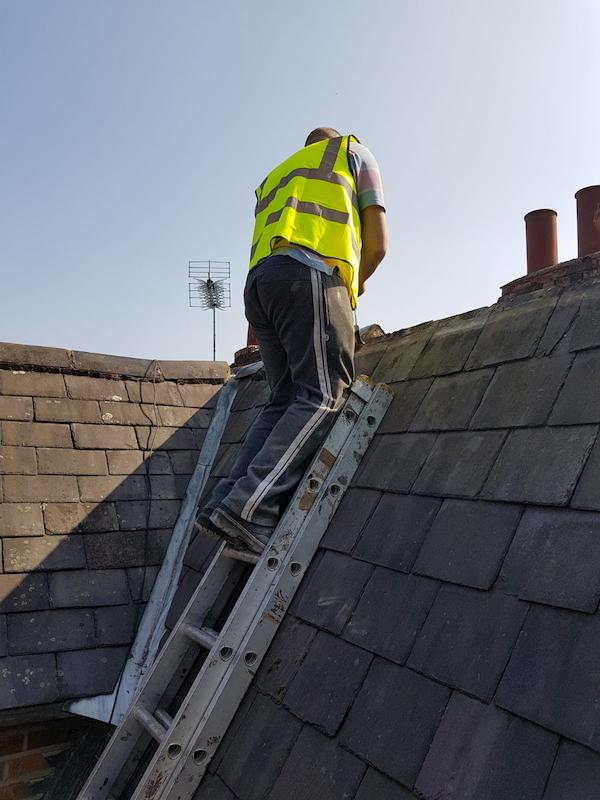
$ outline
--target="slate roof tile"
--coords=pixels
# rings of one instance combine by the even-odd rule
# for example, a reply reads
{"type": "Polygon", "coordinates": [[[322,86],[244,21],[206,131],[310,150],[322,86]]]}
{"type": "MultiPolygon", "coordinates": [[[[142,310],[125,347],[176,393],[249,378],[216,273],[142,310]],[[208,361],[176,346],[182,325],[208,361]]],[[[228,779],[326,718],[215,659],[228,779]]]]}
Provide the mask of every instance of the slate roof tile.
{"type": "Polygon", "coordinates": [[[517,526],[522,510],[520,506],[477,501],[446,499],[437,515],[420,551],[414,567],[415,572],[445,581],[481,589],[489,589],[497,578],[501,565],[517,526]]]}
{"type": "Polygon", "coordinates": [[[445,584],[440,590],[427,619],[419,634],[408,662],[409,667],[484,700],[492,699],[527,613],[527,605],[498,591],[489,593],[445,584]]]}
{"type": "Polygon", "coordinates": [[[389,387],[395,395],[377,431],[382,434],[389,433],[399,433],[407,430],[422,400],[434,380],[428,377],[427,379],[407,381],[393,384],[389,387]]]}
{"type": "Polygon", "coordinates": [[[322,547],[343,552],[350,552],[353,548],[365,525],[372,515],[381,497],[381,493],[370,490],[350,487],[346,492],[340,504],[321,541],[322,547]]]}
{"type": "Polygon", "coordinates": [[[416,797],[406,789],[369,767],[366,773],[355,799],[356,800],[412,800],[416,797]]]}
{"type": "Polygon", "coordinates": [[[561,351],[568,352],[568,347],[563,346],[567,343],[569,331],[579,311],[582,295],[582,291],[570,291],[564,293],[560,296],[536,351],[536,355],[548,355],[561,351]]]}
{"type": "Polygon", "coordinates": [[[419,795],[428,798],[459,798],[463,800],[541,800],[558,744],[558,737],[550,732],[472,699],[454,693],[449,703],[417,781],[416,788],[419,795]]]}
{"type": "Polygon", "coordinates": [[[411,570],[423,542],[440,507],[441,501],[436,498],[420,497],[409,495],[384,494],[365,529],[355,549],[354,557],[379,565],[406,572],[411,570]]]}
{"type": "Polygon", "coordinates": [[[277,700],[282,699],[288,686],[306,655],[317,632],[314,628],[291,616],[287,615],[282,622],[277,634],[264,659],[255,678],[255,686],[261,691],[271,695],[277,700]]]}
{"type": "Polygon", "coordinates": [[[372,375],[374,380],[387,383],[406,380],[430,338],[436,324],[430,324],[419,328],[414,332],[404,334],[395,339],[389,341],[387,349],[377,366],[372,375]]]}
{"type": "Polygon", "coordinates": [[[372,659],[370,654],[327,633],[321,631],[314,637],[307,654],[290,683],[284,697],[284,705],[294,714],[330,736],[335,735],[363,681],[372,659]]]}
{"type": "Polygon", "coordinates": [[[502,445],[505,437],[505,431],[492,431],[470,432],[448,433],[440,434],[414,485],[413,491],[420,494],[431,494],[435,495],[475,497],[483,485],[502,445]]]}
{"type": "Polygon", "coordinates": [[[447,430],[467,428],[472,417],[493,375],[493,370],[478,370],[473,372],[440,377],[436,378],[420,406],[410,425],[410,429],[414,431],[427,430],[447,430]]]}
{"type": "Polygon", "coordinates": [[[50,599],[53,608],[98,606],[115,605],[129,602],[130,597],[125,570],[110,569],[108,570],[77,570],[52,573],[48,575],[50,599]]]}
{"type": "Polygon", "coordinates": [[[588,292],[588,296],[583,301],[570,338],[570,350],[575,351],[596,347],[600,347],[600,299],[596,290],[594,293],[588,292]]]}
{"type": "Polygon", "coordinates": [[[597,488],[600,484],[600,436],[596,441],[577,484],[575,492],[571,501],[571,505],[577,508],[593,510],[600,510],[600,493],[597,488]]]}
{"type": "Polygon", "coordinates": [[[109,606],[102,607],[94,610],[94,616],[96,632],[96,643],[103,646],[108,645],[128,645],[132,642],[136,624],[138,620],[138,606],[129,603],[129,605],[109,606]]]}
{"type": "Polygon", "coordinates": [[[39,655],[11,656],[0,659],[0,709],[7,709],[24,706],[50,703],[58,699],[58,693],[56,673],[56,660],[54,654],[43,654],[39,655]]]}
{"type": "Polygon", "coordinates": [[[571,369],[550,417],[550,424],[575,424],[600,422],[600,349],[577,353],[571,369]]]}
{"type": "Polygon", "coordinates": [[[437,323],[432,335],[410,374],[411,378],[448,374],[462,370],[480,334],[489,312],[488,308],[480,311],[437,323]]]}
{"type": "Polygon", "coordinates": [[[9,652],[12,656],[34,653],[44,653],[93,647],[96,643],[93,612],[88,609],[69,609],[67,610],[52,610],[19,614],[10,614],[8,620],[8,636],[9,652]]]}
{"type": "Polygon", "coordinates": [[[325,628],[335,634],[341,633],[372,571],[371,566],[341,554],[326,550],[318,564],[311,567],[299,591],[299,597],[295,602],[296,613],[301,618],[321,628],[325,628]]]}
{"type": "Polygon", "coordinates": [[[600,514],[567,510],[527,508],[503,566],[502,577],[504,590],[529,601],[590,612],[597,610],[600,597],[600,514]]]}
{"type": "Polygon", "coordinates": [[[488,499],[562,506],[568,503],[596,437],[597,428],[593,426],[519,429],[511,432],[491,472],[481,495],[488,499]]]}
{"type": "Polygon", "coordinates": [[[544,795],[542,800],[586,800],[597,800],[600,789],[600,755],[571,742],[562,740],[556,760],[544,795]]]}
{"type": "Polygon", "coordinates": [[[58,653],[56,657],[61,697],[69,698],[97,694],[108,694],[112,692],[126,659],[129,647],[104,647],[87,650],[73,651],[58,653]]]}
{"type": "Polygon", "coordinates": [[[436,581],[401,574],[397,572],[381,568],[377,568],[371,577],[359,602],[344,632],[344,638],[372,652],[401,664],[406,660],[418,633],[431,607],[439,586],[436,581]]]}
{"type": "Polygon", "coordinates": [[[0,612],[11,612],[44,610],[49,608],[48,577],[47,573],[41,573],[17,574],[0,574],[0,612]]]}
{"type": "Polygon", "coordinates": [[[541,358],[506,364],[499,366],[471,423],[471,428],[497,428],[541,425],[545,423],[570,365],[572,359],[569,355],[552,358],[541,358]]]}
{"type": "Polygon", "coordinates": [[[365,374],[371,376],[382,358],[386,351],[386,339],[382,341],[371,341],[355,353],[355,375],[365,374]]]}
{"type": "Polygon", "coordinates": [[[497,705],[570,738],[600,752],[600,709],[598,703],[600,692],[600,617],[547,607],[533,606],[530,611],[495,697],[497,705]]]}
{"type": "Polygon", "coordinates": [[[222,781],[215,775],[208,774],[203,778],[198,790],[194,796],[194,800],[235,800],[234,796],[222,781]]]}
{"type": "Polygon", "coordinates": [[[330,800],[344,800],[353,797],[365,772],[365,765],[349,753],[340,748],[336,742],[309,728],[304,728],[297,740],[272,790],[268,795],[268,800],[316,800],[321,797],[330,800]]]}
{"type": "Polygon", "coordinates": [[[411,789],[426,756],[429,746],[443,714],[450,695],[448,689],[404,668],[376,658],[341,730],[340,740],[343,745],[390,777],[411,789]]]}
{"type": "Polygon", "coordinates": [[[430,433],[406,433],[376,436],[359,467],[353,480],[353,485],[369,488],[402,492],[408,492],[433,446],[437,435],[430,433]]]}

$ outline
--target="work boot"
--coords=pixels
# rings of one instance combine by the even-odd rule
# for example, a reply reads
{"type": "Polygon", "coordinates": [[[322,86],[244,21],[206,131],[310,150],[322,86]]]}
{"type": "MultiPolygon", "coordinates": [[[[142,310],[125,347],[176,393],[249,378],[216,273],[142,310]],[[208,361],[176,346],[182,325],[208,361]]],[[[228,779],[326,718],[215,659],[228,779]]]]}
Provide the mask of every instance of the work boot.
{"type": "Polygon", "coordinates": [[[224,506],[220,506],[211,513],[208,519],[212,530],[216,529],[219,535],[226,539],[232,546],[238,549],[246,549],[261,555],[270,540],[275,528],[255,524],[242,519],[224,506]]]}

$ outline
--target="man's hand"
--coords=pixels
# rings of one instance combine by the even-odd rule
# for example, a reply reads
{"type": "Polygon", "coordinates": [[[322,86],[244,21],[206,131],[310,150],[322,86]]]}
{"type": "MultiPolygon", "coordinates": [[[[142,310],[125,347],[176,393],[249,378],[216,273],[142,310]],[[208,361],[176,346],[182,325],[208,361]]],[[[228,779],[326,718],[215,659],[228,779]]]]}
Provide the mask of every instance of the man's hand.
{"type": "Polygon", "coordinates": [[[385,210],[380,206],[369,206],[360,213],[362,246],[359,276],[359,295],[364,294],[366,281],[375,271],[387,252],[388,239],[386,217],[385,210]]]}

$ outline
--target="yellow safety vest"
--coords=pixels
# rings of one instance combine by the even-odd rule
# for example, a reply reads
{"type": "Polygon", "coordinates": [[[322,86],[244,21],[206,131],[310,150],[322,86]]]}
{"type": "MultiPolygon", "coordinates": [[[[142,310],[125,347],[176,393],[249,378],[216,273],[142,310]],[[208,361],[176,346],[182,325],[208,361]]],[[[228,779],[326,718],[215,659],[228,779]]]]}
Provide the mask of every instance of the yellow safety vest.
{"type": "Polygon", "coordinates": [[[350,141],[358,141],[353,135],[320,141],[304,147],[276,167],[256,190],[257,203],[255,213],[255,223],[249,268],[252,269],[271,254],[278,239],[310,249],[324,258],[335,260],[347,287],[353,308],[355,308],[358,295],[361,245],[361,228],[355,179],[349,166],[348,149],[350,141]]]}

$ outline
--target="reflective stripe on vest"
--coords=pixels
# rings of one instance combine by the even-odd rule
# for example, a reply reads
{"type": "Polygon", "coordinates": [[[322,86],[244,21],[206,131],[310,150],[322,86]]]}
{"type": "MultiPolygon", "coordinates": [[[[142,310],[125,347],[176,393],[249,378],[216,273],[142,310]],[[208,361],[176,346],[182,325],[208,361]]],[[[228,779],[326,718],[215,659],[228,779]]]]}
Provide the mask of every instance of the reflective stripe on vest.
{"type": "Polygon", "coordinates": [[[250,270],[271,254],[273,245],[278,238],[311,249],[323,257],[335,260],[347,287],[354,308],[357,300],[361,242],[360,220],[355,180],[348,163],[348,145],[354,137],[346,136],[320,141],[299,150],[271,172],[256,191],[257,198],[255,227],[250,257],[250,270]]]}

